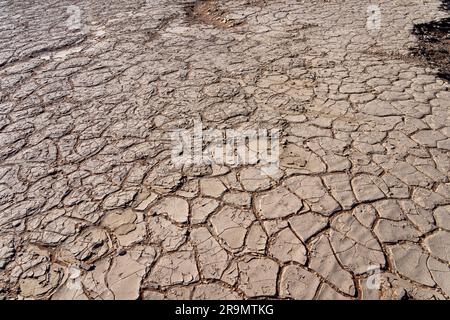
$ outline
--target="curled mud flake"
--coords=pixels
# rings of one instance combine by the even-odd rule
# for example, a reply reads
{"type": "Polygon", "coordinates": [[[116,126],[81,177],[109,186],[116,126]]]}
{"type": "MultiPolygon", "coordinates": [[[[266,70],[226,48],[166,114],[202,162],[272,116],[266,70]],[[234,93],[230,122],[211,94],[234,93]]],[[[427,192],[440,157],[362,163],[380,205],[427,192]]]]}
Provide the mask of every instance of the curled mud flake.
{"type": "Polygon", "coordinates": [[[58,258],[68,263],[76,264],[82,262],[90,263],[95,261],[107,254],[112,248],[112,241],[109,235],[105,230],[94,227],[86,229],[77,236],[73,236],[65,241],[60,248],[57,253],[58,258]]]}

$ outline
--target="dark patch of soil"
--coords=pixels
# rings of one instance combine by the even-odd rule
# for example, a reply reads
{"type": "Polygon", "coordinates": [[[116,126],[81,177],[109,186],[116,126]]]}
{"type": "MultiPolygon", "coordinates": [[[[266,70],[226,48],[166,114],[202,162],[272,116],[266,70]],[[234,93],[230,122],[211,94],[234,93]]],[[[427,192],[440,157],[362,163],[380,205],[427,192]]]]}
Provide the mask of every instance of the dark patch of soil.
{"type": "Polygon", "coordinates": [[[227,12],[219,7],[219,5],[216,0],[198,0],[194,3],[188,5],[184,8],[187,15],[187,21],[191,23],[201,23],[205,24],[212,25],[218,28],[230,28],[243,22],[239,21],[230,20],[226,18],[227,12]]]}
{"type": "Polygon", "coordinates": [[[443,3],[442,6],[443,9],[448,11],[449,9],[450,11],[450,0],[442,0],[443,3]]]}
{"type": "MultiPolygon", "coordinates": [[[[417,36],[419,41],[417,47],[412,49],[413,54],[426,61],[430,66],[439,69],[438,76],[445,80],[450,81],[450,18],[445,18],[438,21],[433,21],[421,24],[416,24],[413,29],[413,33],[417,36]]],[[[442,8],[447,11],[450,10],[450,0],[443,0],[442,8]]]]}

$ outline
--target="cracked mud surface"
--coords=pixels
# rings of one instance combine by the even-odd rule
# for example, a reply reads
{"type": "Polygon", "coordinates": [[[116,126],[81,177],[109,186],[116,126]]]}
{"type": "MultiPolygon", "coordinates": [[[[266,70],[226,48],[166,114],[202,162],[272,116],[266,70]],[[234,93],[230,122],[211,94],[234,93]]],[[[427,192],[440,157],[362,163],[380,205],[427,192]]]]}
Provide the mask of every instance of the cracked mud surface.
{"type": "Polygon", "coordinates": [[[437,0],[412,1],[406,0],[378,1],[383,19],[379,32],[366,29],[368,1],[351,0],[273,1],[238,0],[197,2],[188,0],[75,1],[82,11],[81,30],[67,30],[69,1],[0,1],[0,17],[0,297],[25,299],[224,299],[273,298],[296,299],[450,299],[450,92],[435,68],[427,68],[409,53],[419,40],[411,33],[414,25],[448,17],[437,0]],[[176,169],[171,164],[171,130],[191,127],[198,116],[206,129],[281,128],[280,174],[270,178],[261,176],[258,166],[229,167],[217,165],[176,169]],[[380,289],[374,289],[367,285],[374,266],[379,268],[380,289]]]}

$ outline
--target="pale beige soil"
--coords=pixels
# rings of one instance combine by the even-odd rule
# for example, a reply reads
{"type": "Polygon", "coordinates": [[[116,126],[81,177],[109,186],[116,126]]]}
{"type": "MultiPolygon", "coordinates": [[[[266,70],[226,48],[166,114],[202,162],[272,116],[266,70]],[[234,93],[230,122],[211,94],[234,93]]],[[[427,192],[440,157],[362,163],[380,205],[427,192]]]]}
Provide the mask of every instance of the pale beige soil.
{"type": "Polygon", "coordinates": [[[447,17],[438,0],[328,0],[221,1],[163,0],[0,1],[0,297],[43,299],[238,299],[261,298],[306,299],[450,299],[450,269],[450,94],[447,83],[438,77],[439,67],[429,67],[410,51],[419,45],[412,26],[447,17]],[[200,119],[205,129],[277,128],[281,130],[280,173],[269,177],[260,174],[259,165],[230,167],[218,165],[177,168],[171,164],[171,131],[192,128],[195,119],[200,119]],[[367,30],[368,4],[380,4],[381,29],[367,30]],[[67,8],[74,4],[80,8],[80,29],[68,29],[74,13],[67,8]],[[380,289],[373,288],[372,280],[380,281],[380,289]]]}

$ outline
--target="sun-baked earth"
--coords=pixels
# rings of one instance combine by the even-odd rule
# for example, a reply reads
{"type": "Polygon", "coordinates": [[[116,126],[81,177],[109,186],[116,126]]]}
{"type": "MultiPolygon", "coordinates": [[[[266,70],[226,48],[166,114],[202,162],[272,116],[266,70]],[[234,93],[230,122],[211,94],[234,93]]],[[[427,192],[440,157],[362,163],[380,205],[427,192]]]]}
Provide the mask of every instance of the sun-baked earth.
{"type": "Polygon", "coordinates": [[[234,0],[230,1],[152,0],[13,1],[0,0],[0,297],[18,299],[218,299],[280,298],[287,299],[450,299],[450,95],[448,83],[439,77],[439,66],[425,64],[414,52],[421,40],[413,32],[414,25],[448,18],[439,0],[306,0],[234,0]],[[195,119],[200,119],[205,129],[281,129],[280,171],[277,175],[263,176],[258,165],[231,167],[221,165],[175,167],[171,164],[172,130],[192,128],[195,119]],[[381,28],[368,28],[369,5],[380,5],[381,28]]]}

